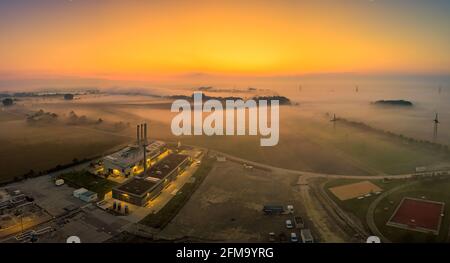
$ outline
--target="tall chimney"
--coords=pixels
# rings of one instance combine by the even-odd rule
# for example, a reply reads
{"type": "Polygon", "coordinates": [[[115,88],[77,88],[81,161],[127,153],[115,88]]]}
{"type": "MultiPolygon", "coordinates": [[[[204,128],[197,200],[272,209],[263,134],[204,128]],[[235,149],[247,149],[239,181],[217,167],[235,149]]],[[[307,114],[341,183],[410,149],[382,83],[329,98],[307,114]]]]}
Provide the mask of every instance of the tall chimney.
{"type": "Polygon", "coordinates": [[[147,125],[148,124],[144,123],[140,126],[143,128],[142,139],[143,150],[144,168],[144,177],[147,173],[147,158],[146,154],[147,138],[147,125]]]}
{"type": "Polygon", "coordinates": [[[144,123],[144,138],[143,138],[145,145],[147,142],[147,123],[144,123]]]}
{"type": "Polygon", "coordinates": [[[139,145],[140,141],[140,132],[139,128],[140,130],[140,125],[137,125],[136,129],[137,135],[137,145],[139,145]]]}
{"type": "Polygon", "coordinates": [[[144,135],[144,126],[142,123],[140,126],[140,132],[141,136],[140,139],[141,139],[140,143],[143,143],[144,135]]]}

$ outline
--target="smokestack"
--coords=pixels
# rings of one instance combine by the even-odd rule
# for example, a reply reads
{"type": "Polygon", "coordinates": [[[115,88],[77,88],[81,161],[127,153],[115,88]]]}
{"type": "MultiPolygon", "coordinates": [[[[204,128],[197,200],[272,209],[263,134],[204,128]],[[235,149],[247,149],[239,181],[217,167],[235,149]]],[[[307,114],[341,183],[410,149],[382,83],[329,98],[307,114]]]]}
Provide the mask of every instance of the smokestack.
{"type": "Polygon", "coordinates": [[[147,123],[144,123],[144,136],[143,140],[146,145],[147,142],[147,123]]]}
{"type": "Polygon", "coordinates": [[[142,139],[144,163],[144,176],[146,175],[147,169],[147,159],[146,155],[147,137],[147,125],[148,124],[144,123],[141,125],[142,139]]]}
{"type": "Polygon", "coordinates": [[[142,124],[140,125],[140,129],[141,139],[140,137],[141,141],[139,142],[143,143],[144,135],[144,125],[142,124]]]}
{"type": "Polygon", "coordinates": [[[140,130],[140,125],[137,125],[136,129],[137,135],[137,145],[139,145],[140,141],[140,132],[139,128],[140,130]]]}

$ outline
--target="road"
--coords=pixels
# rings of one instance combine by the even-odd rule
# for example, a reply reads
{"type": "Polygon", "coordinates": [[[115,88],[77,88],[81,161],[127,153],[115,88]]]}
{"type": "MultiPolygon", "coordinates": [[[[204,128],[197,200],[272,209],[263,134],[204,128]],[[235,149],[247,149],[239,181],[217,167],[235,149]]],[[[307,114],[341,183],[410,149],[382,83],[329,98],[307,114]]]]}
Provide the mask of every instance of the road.
{"type": "MultiPolygon", "coordinates": [[[[214,150],[210,150],[210,152],[223,156],[230,160],[242,163],[265,169],[272,170],[273,172],[294,174],[302,176],[302,182],[306,183],[309,178],[323,178],[346,179],[366,179],[370,180],[385,179],[405,179],[410,178],[415,175],[412,173],[408,174],[390,175],[383,174],[379,175],[353,175],[331,174],[318,173],[296,170],[283,168],[261,163],[256,162],[245,159],[227,154],[219,151],[214,150]]],[[[193,147],[201,148],[197,146],[193,147]]]]}

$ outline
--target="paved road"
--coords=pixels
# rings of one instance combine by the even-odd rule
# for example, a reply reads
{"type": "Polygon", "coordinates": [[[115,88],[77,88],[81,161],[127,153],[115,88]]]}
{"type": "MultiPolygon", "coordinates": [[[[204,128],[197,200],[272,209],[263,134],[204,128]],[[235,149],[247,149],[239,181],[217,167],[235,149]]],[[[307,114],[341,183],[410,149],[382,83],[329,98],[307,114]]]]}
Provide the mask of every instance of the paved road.
{"type": "Polygon", "coordinates": [[[301,175],[304,178],[302,179],[305,183],[309,178],[327,178],[350,179],[368,179],[372,180],[388,178],[386,179],[402,179],[411,178],[415,173],[406,174],[392,175],[384,175],[386,174],[378,175],[352,175],[332,174],[328,174],[311,172],[289,169],[283,168],[261,163],[256,162],[252,161],[242,158],[234,156],[218,151],[214,150],[210,150],[210,152],[226,157],[227,159],[239,162],[244,163],[265,169],[271,170],[275,172],[286,173],[301,175]]]}

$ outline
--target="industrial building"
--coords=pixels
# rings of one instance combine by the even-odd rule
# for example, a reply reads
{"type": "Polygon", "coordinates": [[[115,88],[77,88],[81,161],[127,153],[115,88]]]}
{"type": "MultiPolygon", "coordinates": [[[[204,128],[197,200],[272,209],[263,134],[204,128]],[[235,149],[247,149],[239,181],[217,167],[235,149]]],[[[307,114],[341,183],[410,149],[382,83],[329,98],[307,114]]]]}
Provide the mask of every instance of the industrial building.
{"type": "Polygon", "coordinates": [[[139,168],[143,168],[144,157],[147,161],[147,168],[151,161],[165,151],[166,144],[161,141],[153,141],[149,143],[147,141],[147,124],[142,124],[137,126],[137,140],[135,145],[131,145],[119,151],[105,157],[104,156],[103,163],[104,173],[113,175],[114,176],[123,176],[127,177],[135,174],[139,172],[139,168]]]}
{"type": "Polygon", "coordinates": [[[130,179],[121,185],[113,188],[112,193],[113,198],[139,206],[145,206],[147,202],[158,196],[161,190],[177,177],[190,162],[190,156],[179,154],[171,154],[152,167],[145,173],[141,176],[130,179]]]}

